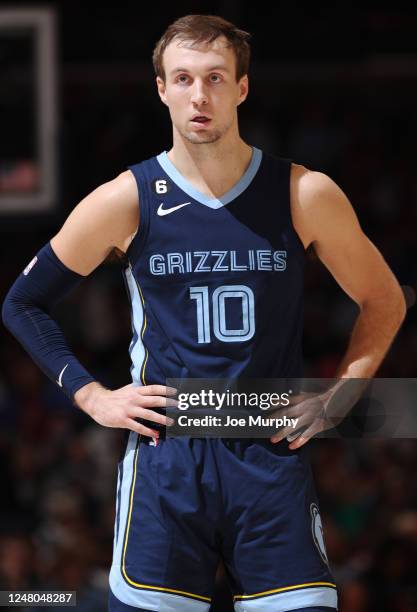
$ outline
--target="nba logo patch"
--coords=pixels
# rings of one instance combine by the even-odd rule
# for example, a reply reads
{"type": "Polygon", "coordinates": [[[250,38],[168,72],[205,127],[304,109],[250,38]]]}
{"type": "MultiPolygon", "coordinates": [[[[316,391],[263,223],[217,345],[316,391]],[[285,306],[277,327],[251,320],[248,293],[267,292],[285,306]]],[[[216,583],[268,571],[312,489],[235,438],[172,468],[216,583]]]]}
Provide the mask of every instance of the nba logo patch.
{"type": "Polygon", "coordinates": [[[38,259],[36,255],[25,268],[23,272],[23,273],[26,277],[30,271],[36,263],[38,259]]]}

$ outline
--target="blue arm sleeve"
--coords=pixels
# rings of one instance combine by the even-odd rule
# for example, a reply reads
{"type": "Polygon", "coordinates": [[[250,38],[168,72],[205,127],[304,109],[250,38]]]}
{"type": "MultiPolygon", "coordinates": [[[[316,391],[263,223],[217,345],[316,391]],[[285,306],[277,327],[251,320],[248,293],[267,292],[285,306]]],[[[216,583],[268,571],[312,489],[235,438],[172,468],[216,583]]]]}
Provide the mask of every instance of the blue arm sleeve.
{"type": "Polygon", "coordinates": [[[49,314],[50,309],[81,281],[84,277],[66,267],[56,255],[48,242],[36,255],[16,280],[10,289],[3,304],[2,313],[3,322],[46,375],[61,388],[72,402],[76,391],[86,384],[95,380],[75,357],[67,345],[62,331],[49,314]]]}

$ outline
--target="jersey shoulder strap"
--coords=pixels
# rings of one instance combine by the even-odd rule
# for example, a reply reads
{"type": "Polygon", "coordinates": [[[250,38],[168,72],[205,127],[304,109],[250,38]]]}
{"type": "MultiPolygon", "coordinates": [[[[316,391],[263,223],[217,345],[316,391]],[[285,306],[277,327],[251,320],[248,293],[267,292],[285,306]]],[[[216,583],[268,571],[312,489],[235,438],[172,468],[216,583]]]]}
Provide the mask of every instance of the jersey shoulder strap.
{"type": "Polygon", "coordinates": [[[137,260],[144,248],[149,231],[150,209],[150,192],[152,180],[152,169],[155,163],[155,157],[152,157],[135,164],[129,165],[128,168],[132,173],[136,181],[138,192],[139,218],[139,225],[138,230],[128,248],[126,254],[130,260],[137,260]]]}

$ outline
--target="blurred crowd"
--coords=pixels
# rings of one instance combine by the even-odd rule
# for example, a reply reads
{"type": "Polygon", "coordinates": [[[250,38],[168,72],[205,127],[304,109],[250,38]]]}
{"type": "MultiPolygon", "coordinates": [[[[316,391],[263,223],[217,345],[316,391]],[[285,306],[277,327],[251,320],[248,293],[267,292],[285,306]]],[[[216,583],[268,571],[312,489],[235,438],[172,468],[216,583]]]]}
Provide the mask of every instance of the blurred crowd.
{"type": "MultiPolygon", "coordinates": [[[[124,444],[125,432],[101,428],[72,404],[38,369],[3,327],[0,332],[0,491],[0,590],[44,589],[76,590],[79,612],[102,612],[106,608],[108,571],[111,561],[117,466],[124,444]]],[[[417,377],[417,319],[414,305],[417,282],[417,186],[415,137],[417,118],[411,113],[417,97],[414,85],[398,104],[395,94],[397,83],[387,80],[383,85],[327,83],[308,100],[309,89],[298,83],[289,82],[287,91],[259,78],[251,99],[239,109],[242,137],[249,143],[330,175],[347,194],[367,235],[380,250],[403,287],[409,307],[406,320],[377,375],[383,377],[417,377]]],[[[341,612],[415,612],[417,608],[417,443],[415,439],[315,440],[310,443],[328,554],[340,590],[341,612]]],[[[87,87],[81,74],[78,88],[64,75],[62,82],[62,122],[60,134],[61,213],[34,233],[2,231],[3,273],[0,278],[1,296],[36,252],[57,230],[70,209],[87,193],[131,164],[171,147],[169,120],[150,83],[144,91],[121,75],[118,95],[112,90],[113,84],[104,80],[101,87],[87,87]]],[[[120,262],[103,263],[54,312],[78,358],[97,379],[112,389],[129,383],[130,310],[121,275],[120,262]]],[[[332,377],[347,345],[358,310],[311,250],[307,253],[304,346],[306,377],[332,377]]],[[[213,612],[231,611],[227,585],[220,567],[213,612]]]]}

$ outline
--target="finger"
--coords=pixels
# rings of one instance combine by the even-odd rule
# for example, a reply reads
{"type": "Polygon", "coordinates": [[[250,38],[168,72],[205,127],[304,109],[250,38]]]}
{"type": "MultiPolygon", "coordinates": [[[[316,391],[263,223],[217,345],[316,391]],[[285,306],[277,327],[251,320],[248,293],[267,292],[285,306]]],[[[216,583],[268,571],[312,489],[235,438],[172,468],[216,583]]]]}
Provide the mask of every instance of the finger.
{"type": "Polygon", "coordinates": [[[282,415],[293,416],[300,416],[318,405],[322,405],[323,403],[319,395],[315,393],[316,394],[305,394],[298,396],[294,402],[290,401],[290,403],[286,406],[282,406],[278,409],[272,413],[278,417],[282,415]]]}
{"type": "Polygon", "coordinates": [[[281,407],[280,409],[271,411],[267,413],[268,418],[282,418],[286,416],[288,418],[292,418],[301,417],[307,410],[308,406],[307,400],[291,406],[281,407]]]}
{"type": "Polygon", "coordinates": [[[311,439],[303,435],[301,436],[300,436],[294,441],[290,444],[289,445],[289,449],[291,450],[295,450],[299,448],[311,439]]]}
{"type": "Polygon", "coordinates": [[[132,417],[144,418],[144,419],[158,423],[164,425],[172,425],[174,422],[174,420],[167,416],[154,411],[139,407],[140,408],[135,408],[130,411],[132,417]]]}
{"type": "Polygon", "coordinates": [[[286,436],[286,440],[289,442],[291,442],[300,436],[306,429],[306,427],[302,427],[297,430],[291,433],[290,433],[286,436]]]}
{"type": "Polygon", "coordinates": [[[312,437],[318,433],[318,430],[315,424],[313,424],[296,439],[289,444],[289,450],[295,450],[299,448],[309,441],[312,437]]]}
{"type": "Polygon", "coordinates": [[[164,408],[169,407],[178,407],[179,402],[173,398],[169,397],[163,397],[155,395],[142,395],[138,400],[138,405],[145,408],[156,407],[164,408]]]}
{"type": "Polygon", "coordinates": [[[281,441],[289,436],[294,436],[296,432],[298,432],[304,428],[308,427],[312,421],[307,414],[299,418],[295,428],[291,426],[287,426],[281,429],[276,433],[270,439],[272,443],[277,443],[281,441]]]}
{"type": "Polygon", "coordinates": [[[140,395],[172,395],[177,393],[177,389],[168,386],[156,384],[151,384],[153,385],[148,385],[135,387],[140,395]]]}
{"type": "Polygon", "coordinates": [[[130,418],[126,420],[126,427],[139,434],[147,436],[153,438],[159,438],[159,432],[143,425],[134,420],[130,418]]]}
{"type": "Polygon", "coordinates": [[[311,422],[324,412],[324,404],[323,399],[320,395],[316,395],[306,399],[288,411],[288,416],[297,417],[300,419],[306,417],[311,422]]]}

